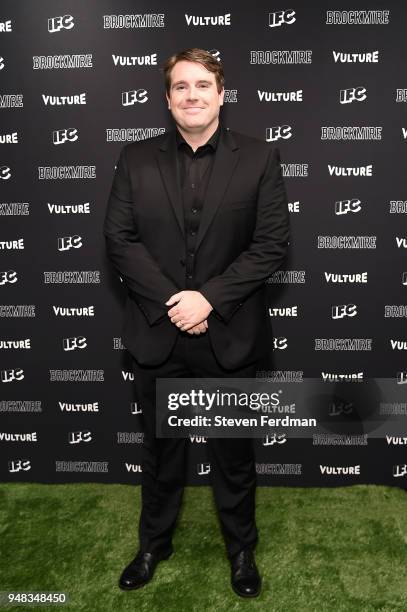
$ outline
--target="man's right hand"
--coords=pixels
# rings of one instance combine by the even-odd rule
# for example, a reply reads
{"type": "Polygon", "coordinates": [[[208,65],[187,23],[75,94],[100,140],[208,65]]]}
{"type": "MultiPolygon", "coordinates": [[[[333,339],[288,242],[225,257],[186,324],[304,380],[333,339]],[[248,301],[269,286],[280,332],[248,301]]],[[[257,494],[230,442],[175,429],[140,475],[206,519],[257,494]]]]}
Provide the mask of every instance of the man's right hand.
{"type": "Polygon", "coordinates": [[[202,333],[206,333],[206,331],[208,328],[208,323],[206,318],[205,320],[186,331],[190,334],[193,335],[198,335],[202,333]]]}

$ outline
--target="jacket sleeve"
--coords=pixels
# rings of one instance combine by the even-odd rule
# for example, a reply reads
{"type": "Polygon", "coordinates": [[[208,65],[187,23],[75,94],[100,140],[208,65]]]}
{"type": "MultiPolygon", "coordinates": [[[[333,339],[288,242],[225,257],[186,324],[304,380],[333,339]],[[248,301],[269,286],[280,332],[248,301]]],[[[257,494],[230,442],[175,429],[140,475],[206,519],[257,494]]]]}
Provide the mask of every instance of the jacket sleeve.
{"type": "Polygon", "coordinates": [[[226,269],[222,274],[213,277],[203,284],[199,290],[210,303],[218,315],[227,323],[246,298],[262,285],[267,278],[279,269],[287,253],[290,235],[288,201],[281,168],[279,148],[275,147],[269,153],[266,167],[259,185],[257,204],[257,215],[255,229],[249,247],[238,256],[226,269]]]}
{"type": "Polygon", "coordinates": [[[179,291],[171,279],[165,276],[157,263],[145,246],[140,240],[133,213],[134,206],[126,156],[126,144],[121,151],[114,176],[104,221],[103,232],[106,242],[107,253],[116,271],[122,278],[131,298],[134,299],[144,313],[151,326],[167,316],[168,308],[165,303],[171,295],[179,291]]]}

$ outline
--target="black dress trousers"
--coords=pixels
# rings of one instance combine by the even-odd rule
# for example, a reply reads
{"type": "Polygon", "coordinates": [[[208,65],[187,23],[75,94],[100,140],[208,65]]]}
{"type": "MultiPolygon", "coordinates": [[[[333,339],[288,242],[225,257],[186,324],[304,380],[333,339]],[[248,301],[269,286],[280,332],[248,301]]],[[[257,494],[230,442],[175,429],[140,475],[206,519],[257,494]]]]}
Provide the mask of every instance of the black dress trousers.
{"type": "MultiPolygon", "coordinates": [[[[189,438],[156,438],[155,378],[190,378],[194,377],[211,378],[254,378],[260,362],[256,362],[234,370],[226,370],[218,363],[211,347],[209,332],[199,335],[191,335],[180,330],[173,350],[168,359],[158,366],[142,366],[133,358],[136,398],[141,409],[144,425],[144,442],[142,450],[142,506],[139,524],[139,535],[140,549],[144,552],[168,553],[172,551],[172,537],[182,500],[186,470],[186,453],[189,438]]],[[[255,520],[255,502],[256,476],[253,438],[207,438],[208,458],[211,464],[210,476],[215,502],[229,559],[245,547],[255,548],[258,536],[255,520]]]]}

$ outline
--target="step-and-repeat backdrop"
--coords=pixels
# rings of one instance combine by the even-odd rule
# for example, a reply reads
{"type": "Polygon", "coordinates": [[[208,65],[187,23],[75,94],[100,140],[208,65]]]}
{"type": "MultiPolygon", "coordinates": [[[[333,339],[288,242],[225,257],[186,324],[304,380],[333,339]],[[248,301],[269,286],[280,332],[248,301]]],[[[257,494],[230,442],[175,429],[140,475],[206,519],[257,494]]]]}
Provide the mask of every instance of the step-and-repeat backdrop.
{"type": "MultiPolygon", "coordinates": [[[[3,0],[0,7],[0,252],[1,375],[0,398],[0,480],[54,483],[80,481],[140,483],[143,436],[142,411],[134,395],[132,359],[121,341],[125,289],[106,257],[102,226],[116,162],[123,144],[156,136],[174,127],[165,100],[161,66],[168,56],[192,45],[208,50],[225,66],[226,90],[222,119],[226,126],[279,146],[291,214],[290,253],[284,268],[267,279],[268,313],[274,334],[271,369],[257,372],[259,379],[302,386],[309,378],[335,386],[325,412],[326,433],[295,439],[286,432],[255,439],[259,485],[331,486],[360,483],[382,483],[404,487],[406,482],[407,404],[407,269],[406,192],[407,82],[405,74],[407,8],[398,2],[349,2],[345,11],[330,3],[206,2],[202,5],[186,2],[106,0],[19,2],[3,0]],[[380,436],[374,435],[374,422],[388,421],[380,436]],[[381,393],[378,378],[386,381],[392,393],[381,393]],[[389,427],[397,419],[398,429],[389,427]]],[[[188,484],[209,484],[211,475],[203,436],[191,436],[188,445],[188,484]]]]}

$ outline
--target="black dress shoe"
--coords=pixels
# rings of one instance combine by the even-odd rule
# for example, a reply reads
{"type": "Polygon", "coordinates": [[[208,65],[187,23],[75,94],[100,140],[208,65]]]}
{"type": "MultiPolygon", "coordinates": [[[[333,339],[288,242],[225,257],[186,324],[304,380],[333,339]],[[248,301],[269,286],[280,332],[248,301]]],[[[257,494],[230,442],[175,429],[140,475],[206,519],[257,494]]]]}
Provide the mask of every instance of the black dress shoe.
{"type": "Polygon", "coordinates": [[[149,582],[152,578],[156,567],[159,561],[167,559],[171,556],[172,552],[165,555],[160,555],[156,553],[143,552],[139,551],[136,556],[123,571],[119,580],[119,587],[124,590],[128,590],[140,588],[149,582]]]}
{"type": "Polygon", "coordinates": [[[256,565],[253,551],[247,548],[242,550],[231,559],[231,582],[233,590],[241,597],[255,597],[260,594],[261,584],[261,579],[256,565]]]}

